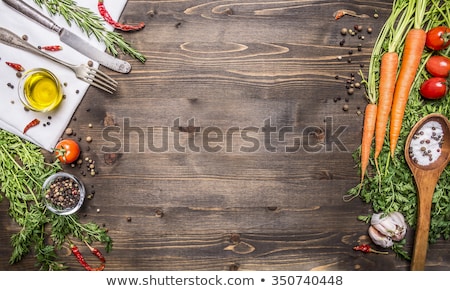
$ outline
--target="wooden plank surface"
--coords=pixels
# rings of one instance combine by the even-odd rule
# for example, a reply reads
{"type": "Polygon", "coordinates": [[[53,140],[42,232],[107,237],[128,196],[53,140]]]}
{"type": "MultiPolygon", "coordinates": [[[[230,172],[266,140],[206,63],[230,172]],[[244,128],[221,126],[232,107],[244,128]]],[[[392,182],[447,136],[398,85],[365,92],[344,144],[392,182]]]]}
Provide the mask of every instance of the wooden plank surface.
{"type": "MultiPolygon", "coordinates": [[[[351,247],[367,239],[367,225],[357,220],[357,216],[370,212],[370,206],[357,199],[345,203],[342,196],[358,183],[358,172],[351,154],[359,147],[365,101],[362,89],[349,96],[344,85],[353,74],[359,82],[358,71],[367,69],[373,43],[390,10],[392,1],[197,1],[161,1],[129,0],[120,20],[129,23],[146,22],[145,30],[135,33],[125,33],[124,37],[149,58],[144,65],[123,55],[133,66],[132,73],[125,75],[102,69],[120,82],[118,92],[113,96],[90,87],[70,125],[81,139],[83,155],[94,159],[99,172],[95,177],[83,176],[78,168],[64,169],[81,177],[88,188],[95,188],[94,198],[86,202],[80,212],[82,221],[93,221],[108,228],[114,247],[107,255],[107,270],[409,270],[409,262],[390,254],[386,256],[356,253],[351,247]],[[372,16],[367,19],[345,17],[335,22],[332,13],[342,7],[372,16]],[[341,36],[341,27],[353,28],[356,23],[365,27],[359,36],[341,36]],[[116,127],[105,127],[105,119],[114,121],[116,127]],[[83,140],[87,135],[94,139],[89,145],[83,140]],[[367,27],[373,28],[373,33],[367,33],[367,27]]],[[[31,255],[15,265],[7,264],[11,249],[8,239],[18,228],[7,216],[7,200],[0,203],[0,270],[35,270],[34,261],[31,255]]],[[[426,270],[450,270],[447,241],[439,241],[429,247],[426,270]]],[[[61,254],[71,270],[82,270],[66,249],[61,254]]]]}

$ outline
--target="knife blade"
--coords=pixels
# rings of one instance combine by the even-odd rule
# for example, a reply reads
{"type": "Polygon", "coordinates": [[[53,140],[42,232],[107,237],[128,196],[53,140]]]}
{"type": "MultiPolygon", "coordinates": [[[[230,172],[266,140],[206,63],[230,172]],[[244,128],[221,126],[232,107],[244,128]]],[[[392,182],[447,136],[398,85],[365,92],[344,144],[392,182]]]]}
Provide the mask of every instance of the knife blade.
{"type": "Polygon", "coordinates": [[[129,73],[131,69],[131,65],[127,62],[114,57],[111,55],[94,47],[87,41],[70,31],[58,25],[51,19],[21,0],[2,0],[8,5],[19,12],[37,22],[43,26],[59,34],[60,40],[64,43],[75,49],[84,55],[92,59],[102,65],[117,72],[124,73],[129,73]]]}

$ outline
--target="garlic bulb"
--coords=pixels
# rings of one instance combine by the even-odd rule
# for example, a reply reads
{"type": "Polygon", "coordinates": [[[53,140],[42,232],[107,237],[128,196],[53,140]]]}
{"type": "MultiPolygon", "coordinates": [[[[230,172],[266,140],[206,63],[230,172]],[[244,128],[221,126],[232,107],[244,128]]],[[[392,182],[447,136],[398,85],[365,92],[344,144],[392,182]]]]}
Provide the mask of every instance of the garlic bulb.
{"type": "Polygon", "coordinates": [[[383,234],[378,231],[375,227],[371,225],[368,230],[368,233],[370,237],[375,244],[380,246],[386,248],[392,247],[394,243],[391,237],[383,235],[383,234]]]}
{"type": "Polygon", "coordinates": [[[407,225],[405,221],[404,216],[399,212],[393,212],[386,215],[383,213],[377,213],[372,215],[371,221],[371,225],[369,228],[369,235],[375,244],[379,245],[383,247],[391,247],[394,241],[400,241],[405,237],[407,229],[407,225]]]}

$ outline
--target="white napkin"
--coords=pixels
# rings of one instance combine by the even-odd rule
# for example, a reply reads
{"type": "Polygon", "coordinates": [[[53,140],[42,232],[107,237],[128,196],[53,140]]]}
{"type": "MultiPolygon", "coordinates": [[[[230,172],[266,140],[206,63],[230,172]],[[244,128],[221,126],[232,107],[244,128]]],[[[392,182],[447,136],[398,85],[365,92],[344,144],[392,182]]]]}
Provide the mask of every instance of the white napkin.
{"type": "MultiPolygon", "coordinates": [[[[77,79],[73,71],[47,59],[22,50],[0,44],[0,128],[4,129],[34,143],[42,148],[52,152],[62,134],[65,130],[74,113],[89,87],[87,83],[77,79]],[[16,75],[16,71],[4,63],[6,62],[19,63],[27,70],[40,67],[45,68],[53,72],[63,85],[65,97],[57,109],[46,113],[25,111],[23,106],[18,97],[18,85],[19,79],[16,75]],[[30,129],[26,134],[22,134],[24,127],[35,118],[41,120],[39,125],[30,129]]],[[[42,26],[16,11],[0,0],[0,26],[12,31],[20,37],[27,34],[29,43],[35,46],[61,45],[63,50],[55,52],[46,52],[52,54],[56,57],[72,64],[78,65],[82,63],[87,63],[90,59],[60,41],[56,33],[42,26]]],[[[88,38],[75,23],[70,26],[61,16],[50,17],[59,25],[75,33],[89,41],[92,45],[102,50],[106,48],[104,44],[98,42],[94,37],[88,38]]],[[[111,0],[104,3],[114,20],[119,18],[128,0],[111,0]]],[[[97,1],[89,0],[78,0],[76,5],[89,8],[98,15],[97,1]]],[[[40,11],[46,16],[50,16],[45,7],[41,8],[32,0],[23,0],[40,11]]],[[[111,30],[114,28],[105,23],[106,29],[111,30]]],[[[98,68],[98,63],[94,62],[94,66],[98,68]]],[[[106,74],[108,69],[104,69],[106,74]]]]}

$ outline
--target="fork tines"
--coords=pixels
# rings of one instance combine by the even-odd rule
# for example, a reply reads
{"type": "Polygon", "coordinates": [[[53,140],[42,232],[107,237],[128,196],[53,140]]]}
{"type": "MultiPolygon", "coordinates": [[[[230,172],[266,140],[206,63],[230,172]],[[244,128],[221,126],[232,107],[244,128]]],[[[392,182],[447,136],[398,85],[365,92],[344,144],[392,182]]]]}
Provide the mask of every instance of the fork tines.
{"type": "Polygon", "coordinates": [[[101,71],[94,68],[90,68],[90,70],[88,74],[84,77],[84,81],[85,81],[93,86],[94,86],[109,93],[113,94],[116,89],[118,82],[113,79],[101,71]]]}

